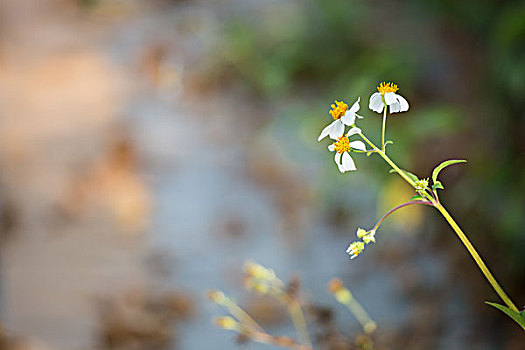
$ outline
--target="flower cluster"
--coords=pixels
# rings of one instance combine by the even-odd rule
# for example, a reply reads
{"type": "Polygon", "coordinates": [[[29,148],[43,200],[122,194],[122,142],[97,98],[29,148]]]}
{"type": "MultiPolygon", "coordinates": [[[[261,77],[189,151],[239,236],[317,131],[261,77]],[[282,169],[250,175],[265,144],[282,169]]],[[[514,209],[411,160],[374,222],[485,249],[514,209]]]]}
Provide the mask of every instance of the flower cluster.
{"type": "MultiPolygon", "coordinates": [[[[328,148],[330,152],[335,152],[334,160],[337,165],[340,172],[352,171],[356,170],[356,166],[350,154],[352,152],[368,152],[365,145],[362,141],[350,141],[350,137],[354,135],[361,135],[361,129],[355,126],[356,119],[364,117],[357,114],[360,108],[360,97],[350,108],[345,102],[335,100],[329,112],[334,121],[324,128],[318,138],[319,142],[327,136],[334,141],[328,148]],[[349,131],[345,134],[346,125],[350,127],[349,131]]],[[[370,97],[369,106],[371,110],[379,113],[383,112],[383,108],[390,107],[390,113],[394,113],[407,111],[409,107],[408,102],[400,95],[395,93],[398,89],[397,85],[390,83],[381,83],[377,92],[370,97]]]]}
{"type": "Polygon", "coordinates": [[[353,259],[363,252],[366,245],[373,242],[375,243],[375,235],[376,231],[374,230],[367,231],[361,228],[358,228],[356,234],[360,240],[354,242],[350,244],[346,251],[351,257],[353,259]]]}
{"type": "MultiPolygon", "coordinates": [[[[378,92],[373,93],[370,97],[369,102],[369,107],[372,111],[383,114],[382,142],[381,147],[377,147],[367,138],[363,134],[361,129],[355,125],[357,119],[364,118],[356,113],[360,110],[360,98],[358,98],[350,108],[344,101],[335,101],[331,106],[329,113],[333,119],[331,123],[323,129],[317,141],[323,140],[327,136],[334,141],[328,146],[328,150],[336,153],[334,158],[339,170],[343,173],[347,171],[353,171],[357,169],[351,155],[352,152],[369,154],[373,152],[378,152],[384,159],[386,156],[386,145],[392,141],[385,141],[385,127],[387,112],[393,113],[404,112],[409,109],[409,105],[405,98],[396,93],[399,89],[396,84],[383,82],[377,88],[378,92]],[[367,150],[365,143],[359,140],[351,141],[350,138],[354,136],[359,136],[371,146],[371,149],[367,150]],[[345,135],[345,129],[348,125],[349,129],[345,135]]],[[[350,244],[346,251],[353,259],[362,253],[366,245],[375,241],[375,235],[377,227],[369,231],[359,228],[357,231],[358,240],[350,244]]],[[[428,187],[428,180],[420,180],[416,182],[416,190],[420,192],[425,191],[428,187]]],[[[261,288],[260,283],[255,286],[261,288]]],[[[408,176],[404,172],[403,176],[408,176]]]]}
{"type": "Polygon", "coordinates": [[[342,137],[344,133],[345,125],[350,126],[354,125],[356,118],[363,118],[355,113],[360,109],[359,105],[360,99],[358,99],[352,106],[349,110],[348,105],[342,101],[335,101],[335,104],[331,105],[330,115],[333,117],[334,121],[323,129],[317,141],[319,141],[328,136],[332,139],[336,140],[342,137]]]}

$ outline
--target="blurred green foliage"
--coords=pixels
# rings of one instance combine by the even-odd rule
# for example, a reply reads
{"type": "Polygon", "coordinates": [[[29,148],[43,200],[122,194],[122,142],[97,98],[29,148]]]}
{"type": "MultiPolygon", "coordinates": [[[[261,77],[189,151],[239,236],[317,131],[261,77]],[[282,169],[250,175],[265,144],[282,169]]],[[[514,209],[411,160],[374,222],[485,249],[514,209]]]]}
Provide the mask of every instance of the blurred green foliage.
{"type": "MultiPolygon", "coordinates": [[[[523,248],[525,244],[525,142],[522,135],[525,130],[525,5],[523,1],[472,0],[373,2],[334,0],[270,2],[247,8],[225,24],[218,51],[221,71],[260,99],[270,102],[276,112],[273,122],[285,127],[308,151],[312,151],[318,133],[330,120],[328,113],[329,105],[336,97],[352,104],[357,95],[362,97],[361,112],[366,117],[359,124],[367,134],[379,133],[379,119],[368,108],[368,98],[380,81],[395,81],[400,87],[400,93],[412,103],[410,112],[389,118],[388,139],[395,140],[388,150],[399,164],[421,176],[429,175],[431,169],[445,159],[465,158],[470,161],[465,167],[444,172],[443,183],[447,189],[442,196],[468,232],[475,232],[474,241],[496,242],[508,255],[507,271],[520,275],[525,271],[523,248]],[[297,128],[297,120],[307,127],[297,128]],[[295,121],[284,124],[282,118],[295,121]]],[[[385,170],[381,162],[367,162],[366,166],[385,170]]],[[[379,171],[370,171],[374,176],[385,177],[390,176],[379,171]]],[[[300,153],[300,147],[293,148],[296,156],[300,153]]],[[[358,159],[358,168],[364,161],[358,159]]]]}

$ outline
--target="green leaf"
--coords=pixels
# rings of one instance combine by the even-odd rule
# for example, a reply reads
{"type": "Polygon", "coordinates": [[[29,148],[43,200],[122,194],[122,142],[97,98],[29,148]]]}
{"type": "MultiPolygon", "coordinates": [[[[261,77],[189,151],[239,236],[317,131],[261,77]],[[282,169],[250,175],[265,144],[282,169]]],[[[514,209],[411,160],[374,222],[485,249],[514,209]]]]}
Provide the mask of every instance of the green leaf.
{"type": "MultiPolygon", "coordinates": [[[[413,181],[415,182],[418,181],[418,177],[415,175],[409,172],[402,169],[400,170],[406,175],[413,181]]],[[[394,169],[392,169],[391,168],[390,173],[396,173],[398,172],[394,169]]]]}
{"type": "Polygon", "coordinates": [[[390,140],[389,140],[385,142],[384,147],[387,148],[385,147],[389,144],[393,144],[394,142],[390,140]]]}
{"type": "Polygon", "coordinates": [[[525,318],[523,315],[523,311],[519,313],[505,306],[495,303],[490,302],[486,302],[486,304],[490,305],[498,309],[514,320],[516,322],[525,330],[525,318]]]}
{"type": "Polygon", "coordinates": [[[436,181],[432,186],[432,190],[440,189],[444,189],[444,188],[441,182],[440,181],[436,181]]]}
{"type": "Polygon", "coordinates": [[[436,183],[439,172],[445,168],[446,167],[454,164],[463,163],[467,161],[465,160],[447,160],[438,165],[433,171],[432,176],[433,183],[436,183]]]}
{"type": "Polygon", "coordinates": [[[423,197],[420,195],[414,195],[410,200],[410,201],[423,200],[423,197]]]}

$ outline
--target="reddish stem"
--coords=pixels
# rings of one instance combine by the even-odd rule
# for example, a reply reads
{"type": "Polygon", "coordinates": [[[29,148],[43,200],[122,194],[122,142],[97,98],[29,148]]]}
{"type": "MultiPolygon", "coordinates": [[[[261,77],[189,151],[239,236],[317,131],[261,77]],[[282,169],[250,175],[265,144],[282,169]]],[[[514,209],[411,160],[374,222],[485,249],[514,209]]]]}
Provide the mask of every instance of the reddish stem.
{"type": "Polygon", "coordinates": [[[435,206],[432,202],[426,201],[409,201],[409,202],[399,205],[391,209],[383,215],[377,223],[372,230],[376,231],[382,222],[383,221],[391,214],[399,209],[403,208],[403,207],[415,204],[423,204],[431,206],[435,206]]]}

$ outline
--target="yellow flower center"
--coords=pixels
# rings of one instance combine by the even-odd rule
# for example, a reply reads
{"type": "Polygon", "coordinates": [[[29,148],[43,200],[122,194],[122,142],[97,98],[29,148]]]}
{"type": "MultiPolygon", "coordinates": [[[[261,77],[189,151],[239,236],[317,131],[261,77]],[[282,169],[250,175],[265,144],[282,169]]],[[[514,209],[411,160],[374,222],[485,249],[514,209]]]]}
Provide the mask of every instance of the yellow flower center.
{"type": "Polygon", "coordinates": [[[332,108],[329,113],[330,113],[335,120],[339,119],[343,116],[344,116],[346,112],[348,109],[348,105],[342,101],[339,101],[335,100],[335,104],[331,104],[331,108],[332,108]]]}
{"type": "Polygon", "coordinates": [[[381,93],[381,95],[384,95],[386,93],[394,92],[394,93],[399,90],[398,89],[397,85],[393,83],[384,83],[384,82],[380,84],[377,89],[378,89],[379,93],[381,93]]]}
{"type": "Polygon", "coordinates": [[[350,150],[350,143],[348,137],[344,136],[340,138],[339,137],[338,141],[334,143],[335,148],[336,152],[341,154],[342,153],[350,150]]]}

